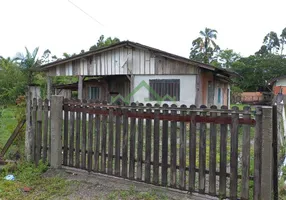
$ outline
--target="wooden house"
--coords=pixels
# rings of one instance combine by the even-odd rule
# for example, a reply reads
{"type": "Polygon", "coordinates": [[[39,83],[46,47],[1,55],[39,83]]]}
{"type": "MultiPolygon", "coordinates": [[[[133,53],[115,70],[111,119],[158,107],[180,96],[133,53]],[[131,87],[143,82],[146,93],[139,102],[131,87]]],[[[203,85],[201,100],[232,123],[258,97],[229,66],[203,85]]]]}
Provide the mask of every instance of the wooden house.
{"type": "Polygon", "coordinates": [[[170,104],[175,103],[178,105],[184,104],[188,105],[195,104],[198,106],[203,104],[209,106],[214,104],[218,106],[225,105],[229,106],[230,86],[230,79],[233,74],[226,70],[198,62],[144,45],[128,41],[125,41],[100,49],[83,53],[69,58],[55,61],[41,66],[39,69],[47,74],[48,99],[52,93],[62,94],[66,97],[71,97],[72,91],[77,91],[77,95],[78,99],[93,99],[106,100],[110,102],[121,100],[127,102],[153,103],[157,102],[170,104]],[[73,84],[56,86],[53,86],[51,77],[56,76],[78,76],[78,82],[73,84]],[[50,88],[56,88],[55,92],[50,88]]]}

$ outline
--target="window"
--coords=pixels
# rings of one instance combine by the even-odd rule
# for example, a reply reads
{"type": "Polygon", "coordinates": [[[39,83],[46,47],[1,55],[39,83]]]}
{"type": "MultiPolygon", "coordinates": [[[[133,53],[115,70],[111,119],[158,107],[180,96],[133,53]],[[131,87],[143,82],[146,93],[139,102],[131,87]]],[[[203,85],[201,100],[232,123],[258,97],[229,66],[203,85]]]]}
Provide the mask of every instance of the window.
{"type": "Polygon", "coordinates": [[[218,104],[222,103],[221,102],[221,88],[218,88],[218,104]]]}
{"type": "Polygon", "coordinates": [[[99,99],[100,97],[100,88],[98,87],[89,87],[89,99],[99,99]]]}
{"type": "Polygon", "coordinates": [[[162,97],[164,101],[170,101],[174,100],[176,101],[180,101],[180,79],[152,79],[154,80],[149,80],[150,91],[149,92],[149,97],[151,101],[157,101],[162,99],[162,97]]]}

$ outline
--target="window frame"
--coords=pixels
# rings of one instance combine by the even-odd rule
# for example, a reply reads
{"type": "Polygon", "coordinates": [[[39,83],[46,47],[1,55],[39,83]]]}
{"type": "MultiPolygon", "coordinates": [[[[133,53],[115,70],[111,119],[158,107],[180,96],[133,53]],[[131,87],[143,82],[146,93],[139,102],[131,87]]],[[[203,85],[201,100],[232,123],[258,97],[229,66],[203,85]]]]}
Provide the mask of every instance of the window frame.
{"type": "MultiPolygon", "coordinates": [[[[180,81],[181,83],[180,79],[149,79],[149,84],[150,88],[149,93],[149,100],[152,101],[157,101],[167,96],[168,94],[171,98],[175,98],[175,101],[180,101],[180,81]],[[155,95],[154,97],[152,90],[153,91],[159,95],[160,99],[156,99],[155,95]]],[[[163,100],[166,101],[172,101],[172,99],[168,98],[167,98],[163,100]]]]}

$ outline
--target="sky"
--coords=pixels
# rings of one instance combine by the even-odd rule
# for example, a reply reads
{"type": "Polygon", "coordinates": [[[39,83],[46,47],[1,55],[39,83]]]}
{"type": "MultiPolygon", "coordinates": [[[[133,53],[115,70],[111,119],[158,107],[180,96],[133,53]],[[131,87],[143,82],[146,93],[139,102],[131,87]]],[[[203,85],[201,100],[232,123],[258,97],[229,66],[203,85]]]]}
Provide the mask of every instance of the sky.
{"type": "Polygon", "coordinates": [[[36,47],[40,48],[40,56],[44,50],[49,49],[53,55],[62,56],[63,52],[71,53],[79,53],[82,49],[87,50],[96,43],[100,35],[116,37],[122,41],[128,40],[146,45],[185,57],[189,56],[192,41],[199,36],[199,31],[207,27],[218,31],[216,43],[223,49],[232,49],[243,56],[248,56],[253,54],[261,47],[264,36],[271,31],[275,31],[280,35],[286,24],[285,18],[286,0],[185,0],[80,0],[0,0],[0,55],[4,57],[14,57],[17,52],[24,52],[26,47],[31,51],[36,47]]]}

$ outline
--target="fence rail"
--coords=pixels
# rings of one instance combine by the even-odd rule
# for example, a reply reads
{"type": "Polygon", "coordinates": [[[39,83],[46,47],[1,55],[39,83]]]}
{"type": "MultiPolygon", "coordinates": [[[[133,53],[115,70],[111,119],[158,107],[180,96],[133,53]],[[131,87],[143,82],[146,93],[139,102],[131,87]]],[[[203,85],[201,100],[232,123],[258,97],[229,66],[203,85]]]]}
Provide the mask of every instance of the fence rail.
{"type": "MultiPolygon", "coordinates": [[[[56,134],[61,134],[62,140],[62,161],[63,165],[116,176],[158,185],[225,198],[257,199],[261,198],[261,173],[262,109],[258,108],[254,111],[247,107],[240,111],[236,106],[230,110],[223,106],[219,109],[215,106],[208,108],[204,105],[199,108],[193,105],[189,107],[163,104],[164,106],[147,104],[146,105],[133,103],[129,106],[117,105],[108,105],[106,103],[64,100],[61,107],[62,109],[63,131],[56,134]]],[[[50,154],[51,141],[50,124],[57,123],[56,119],[49,119],[49,101],[33,100],[31,112],[32,132],[34,136],[33,145],[34,153],[33,157],[36,163],[42,158],[45,162],[50,154]]],[[[50,111],[53,112],[53,104],[50,111]]]]}

